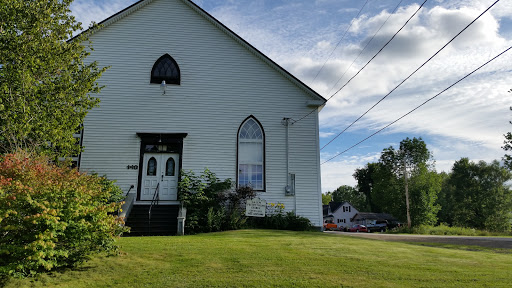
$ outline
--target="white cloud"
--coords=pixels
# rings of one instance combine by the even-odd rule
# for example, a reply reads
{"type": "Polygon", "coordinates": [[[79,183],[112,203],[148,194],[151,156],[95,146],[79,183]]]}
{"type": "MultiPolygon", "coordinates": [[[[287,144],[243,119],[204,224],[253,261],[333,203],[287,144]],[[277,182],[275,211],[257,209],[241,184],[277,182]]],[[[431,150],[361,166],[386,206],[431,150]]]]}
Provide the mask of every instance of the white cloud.
{"type": "MultiPolygon", "coordinates": [[[[338,158],[335,160],[326,163],[321,166],[322,172],[322,191],[323,193],[334,190],[342,185],[354,186],[358,184],[352,175],[357,168],[363,168],[368,162],[376,162],[380,156],[380,153],[372,153],[354,156],[346,156],[338,158]]],[[[327,153],[321,153],[322,162],[323,162],[335,155],[327,153]]]]}
{"type": "Polygon", "coordinates": [[[319,135],[320,138],[325,138],[329,137],[334,136],[335,133],[333,132],[320,132],[319,135]]]}
{"type": "Polygon", "coordinates": [[[93,21],[97,23],[111,16],[132,4],[136,2],[136,0],[110,0],[107,2],[101,2],[86,0],[75,0],[71,5],[71,9],[74,15],[78,21],[82,23],[82,28],[86,30],[93,21]]]}

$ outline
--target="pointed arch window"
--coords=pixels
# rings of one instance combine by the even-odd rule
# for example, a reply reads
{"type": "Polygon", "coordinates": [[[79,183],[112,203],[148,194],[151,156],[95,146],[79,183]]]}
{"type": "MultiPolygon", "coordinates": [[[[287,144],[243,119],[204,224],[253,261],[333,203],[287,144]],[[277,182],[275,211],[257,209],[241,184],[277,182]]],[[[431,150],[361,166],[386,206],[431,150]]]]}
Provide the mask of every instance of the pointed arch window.
{"type": "Polygon", "coordinates": [[[156,176],[157,161],[156,160],[154,157],[151,157],[148,161],[147,175],[150,176],[156,176]]]}
{"type": "Polygon", "coordinates": [[[175,160],[171,157],[167,160],[166,165],[166,171],[165,175],[168,176],[175,176],[175,160]]]}
{"type": "Polygon", "coordinates": [[[180,71],[179,67],[177,63],[169,54],[165,54],[158,59],[154,64],[151,73],[151,78],[150,83],[161,84],[163,80],[168,84],[175,84],[180,85],[180,71]]]}
{"type": "Polygon", "coordinates": [[[244,121],[241,125],[238,132],[237,163],[237,178],[239,187],[248,186],[252,187],[255,190],[261,191],[265,190],[265,177],[264,154],[264,132],[262,126],[255,118],[251,116],[244,121]]]}

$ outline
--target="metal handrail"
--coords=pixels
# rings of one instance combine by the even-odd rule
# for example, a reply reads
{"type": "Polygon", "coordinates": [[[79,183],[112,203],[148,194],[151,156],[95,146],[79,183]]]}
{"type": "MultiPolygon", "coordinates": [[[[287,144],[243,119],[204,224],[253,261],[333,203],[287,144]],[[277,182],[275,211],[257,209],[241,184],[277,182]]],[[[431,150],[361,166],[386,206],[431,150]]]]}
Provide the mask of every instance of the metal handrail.
{"type": "Polygon", "coordinates": [[[161,183],[158,183],[155,189],[155,190],[152,201],[151,202],[148,214],[148,224],[149,234],[151,234],[151,216],[152,208],[155,204],[158,205],[159,199],[159,184],[161,183]]]}
{"type": "Polygon", "coordinates": [[[131,190],[132,189],[134,188],[134,185],[131,185],[129,189],[125,195],[125,199],[126,198],[131,190]]]}

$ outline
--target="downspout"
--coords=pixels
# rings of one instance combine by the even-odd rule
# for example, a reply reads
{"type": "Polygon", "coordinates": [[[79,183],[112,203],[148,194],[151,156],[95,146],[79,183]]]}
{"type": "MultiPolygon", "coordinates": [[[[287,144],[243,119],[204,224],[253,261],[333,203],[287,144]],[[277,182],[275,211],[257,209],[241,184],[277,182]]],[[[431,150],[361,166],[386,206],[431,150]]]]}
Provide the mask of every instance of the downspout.
{"type": "Polygon", "coordinates": [[[285,142],[286,150],[285,148],[286,158],[286,180],[285,195],[288,196],[293,196],[294,198],[294,212],[296,216],[297,214],[297,203],[294,188],[290,182],[290,177],[289,166],[290,168],[289,159],[289,132],[290,120],[292,119],[284,117],[286,118],[283,118],[282,123],[285,127],[285,142]]]}

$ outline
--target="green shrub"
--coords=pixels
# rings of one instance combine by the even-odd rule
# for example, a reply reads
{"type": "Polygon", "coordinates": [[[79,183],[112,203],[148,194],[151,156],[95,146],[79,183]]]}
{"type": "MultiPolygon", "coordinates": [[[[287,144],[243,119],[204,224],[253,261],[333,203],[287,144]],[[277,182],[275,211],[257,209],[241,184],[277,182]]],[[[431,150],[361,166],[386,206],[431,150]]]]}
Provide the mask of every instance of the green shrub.
{"type": "Polygon", "coordinates": [[[288,230],[299,231],[308,231],[314,228],[309,219],[301,216],[296,215],[293,211],[284,212],[285,206],[281,203],[267,203],[266,217],[253,217],[248,220],[248,226],[255,228],[268,229],[288,230]]]}
{"type": "Polygon", "coordinates": [[[107,203],[114,203],[124,201],[125,196],[121,188],[115,184],[116,180],[109,180],[106,175],[101,176],[97,176],[97,174],[92,174],[95,176],[99,178],[99,183],[101,187],[102,191],[102,193],[106,195],[110,195],[109,200],[108,198],[107,203]]]}
{"type": "Polygon", "coordinates": [[[451,227],[443,223],[442,222],[439,226],[421,225],[413,227],[410,229],[406,226],[399,227],[399,228],[388,231],[388,233],[403,233],[410,234],[433,235],[447,235],[470,236],[512,236],[512,233],[508,232],[492,232],[484,230],[478,230],[473,228],[457,227],[451,227]]]}
{"type": "Polygon", "coordinates": [[[104,189],[110,186],[104,178],[80,173],[73,169],[58,167],[51,164],[46,157],[30,155],[25,152],[0,156],[0,275],[26,276],[63,267],[70,267],[81,263],[97,252],[115,252],[117,248],[114,241],[125,229],[121,226],[122,220],[110,214],[120,208],[120,203],[110,203],[116,189],[104,189]]]}
{"type": "Polygon", "coordinates": [[[200,176],[195,175],[192,171],[182,171],[179,185],[179,199],[187,209],[187,217],[185,223],[185,232],[188,234],[240,229],[246,222],[245,209],[245,201],[256,196],[255,192],[249,187],[234,189],[231,179],[221,180],[214,173],[206,169],[200,176]]]}

